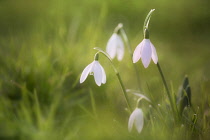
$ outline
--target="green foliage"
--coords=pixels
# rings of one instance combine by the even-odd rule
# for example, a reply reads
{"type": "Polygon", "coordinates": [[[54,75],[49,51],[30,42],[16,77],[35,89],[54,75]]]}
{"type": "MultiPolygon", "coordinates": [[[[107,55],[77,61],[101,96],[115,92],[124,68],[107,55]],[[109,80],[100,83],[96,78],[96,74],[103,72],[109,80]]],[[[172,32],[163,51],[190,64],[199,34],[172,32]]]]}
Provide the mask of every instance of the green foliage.
{"type": "MultiPolygon", "coordinates": [[[[113,140],[142,139],[208,139],[210,127],[210,99],[209,94],[210,90],[209,55],[210,51],[208,35],[210,31],[209,24],[210,19],[208,6],[210,1],[173,1],[159,0],[154,1],[124,0],[91,1],[85,0],[72,1],[60,0],[34,1],[18,0],[16,1],[0,1],[0,125],[0,139],[9,140],[45,140],[50,139],[54,140],[107,139],[113,140]],[[172,82],[171,93],[177,93],[180,82],[185,74],[189,75],[191,91],[191,103],[194,108],[182,108],[182,116],[186,116],[180,123],[174,124],[173,117],[165,91],[156,67],[153,63],[145,70],[141,63],[137,63],[141,81],[141,91],[147,95],[152,100],[153,106],[147,103],[140,104],[145,113],[145,125],[142,132],[138,135],[135,131],[128,133],[127,126],[129,114],[125,110],[126,104],[117,80],[109,62],[104,56],[100,55],[100,60],[107,74],[107,83],[100,87],[96,86],[91,75],[83,84],[79,84],[79,77],[86,65],[93,61],[95,52],[94,47],[99,47],[104,49],[109,38],[117,24],[122,22],[127,33],[133,50],[142,39],[142,27],[145,16],[152,7],[156,9],[150,22],[150,37],[156,47],[167,82],[172,82]]],[[[137,89],[137,84],[135,80],[135,74],[128,52],[122,62],[114,62],[127,89],[137,89]]],[[[183,107],[190,103],[185,97],[189,94],[184,82],[183,90],[180,94],[184,102],[183,107]]],[[[129,93],[129,98],[132,102],[132,106],[134,109],[136,100],[133,95],[129,93]]]]}
{"type": "Polygon", "coordinates": [[[186,75],[182,85],[180,87],[178,93],[177,103],[179,106],[179,112],[182,114],[184,108],[186,107],[190,107],[191,105],[191,89],[189,84],[189,80],[187,76],[186,75]]]}

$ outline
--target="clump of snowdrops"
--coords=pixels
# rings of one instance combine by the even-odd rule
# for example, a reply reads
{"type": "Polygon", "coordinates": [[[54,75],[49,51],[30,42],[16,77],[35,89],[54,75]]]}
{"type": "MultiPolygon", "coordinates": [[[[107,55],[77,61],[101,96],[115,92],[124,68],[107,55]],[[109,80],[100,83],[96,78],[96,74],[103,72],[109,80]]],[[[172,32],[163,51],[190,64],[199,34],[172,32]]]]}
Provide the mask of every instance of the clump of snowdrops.
{"type": "Polygon", "coordinates": [[[188,123],[192,129],[192,131],[197,128],[195,126],[197,119],[196,112],[192,106],[191,101],[191,91],[189,83],[188,77],[186,76],[182,85],[181,85],[177,96],[170,92],[168,85],[165,78],[158,59],[158,55],[155,47],[150,39],[149,32],[149,24],[151,16],[156,9],[152,9],[148,14],[145,19],[143,26],[143,34],[144,38],[136,47],[134,51],[132,51],[128,38],[123,27],[123,23],[119,23],[117,27],[115,28],[113,33],[107,43],[106,51],[97,47],[93,49],[97,50],[93,62],[86,66],[81,75],[80,79],[80,83],[83,83],[87,78],[89,74],[94,76],[95,83],[99,86],[106,83],[107,79],[106,78],[106,73],[103,67],[99,61],[99,55],[101,54],[105,56],[109,60],[111,65],[115,72],[117,78],[121,87],[124,98],[127,105],[128,115],[130,116],[128,120],[128,131],[131,132],[134,126],[139,134],[143,130],[144,122],[144,113],[139,103],[143,100],[147,101],[154,110],[159,110],[156,108],[160,107],[160,104],[156,105],[152,103],[150,99],[144,94],[143,95],[141,90],[137,91],[126,89],[119,73],[112,60],[116,58],[119,62],[122,60],[126,52],[130,53],[131,61],[135,70],[138,85],[140,85],[140,80],[139,73],[137,69],[136,65],[139,65],[139,61],[141,61],[145,69],[152,65],[151,62],[152,60],[156,66],[159,73],[160,73],[160,77],[163,83],[169,103],[169,108],[168,108],[173,115],[172,121],[173,124],[182,126],[186,123],[188,123]],[[136,106],[132,107],[130,102],[128,98],[128,94],[132,94],[138,98],[136,102],[136,106]],[[188,119],[183,114],[184,110],[191,109],[194,114],[192,120],[190,115],[188,119]],[[125,50],[127,46],[128,51],[125,50]]]}

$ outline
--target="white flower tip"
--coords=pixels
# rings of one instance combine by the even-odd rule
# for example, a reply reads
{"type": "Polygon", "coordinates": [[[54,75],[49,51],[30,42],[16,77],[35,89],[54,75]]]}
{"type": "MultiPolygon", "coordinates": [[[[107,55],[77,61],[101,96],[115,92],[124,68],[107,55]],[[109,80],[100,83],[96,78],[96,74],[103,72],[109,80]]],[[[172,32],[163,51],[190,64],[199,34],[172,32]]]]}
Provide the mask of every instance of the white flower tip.
{"type": "Polygon", "coordinates": [[[99,86],[101,86],[101,83],[95,83],[99,86]]]}
{"type": "Polygon", "coordinates": [[[138,132],[139,133],[142,131],[144,122],[143,115],[143,113],[141,109],[136,110],[138,111],[136,114],[136,118],[135,125],[138,132]]]}
{"type": "Polygon", "coordinates": [[[133,63],[136,63],[138,60],[133,57],[133,63]]]}
{"type": "Polygon", "coordinates": [[[148,68],[148,67],[150,63],[151,59],[148,61],[143,61],[142,59],[142,61],[144,68],[148,68]]]}
{"type": "Polygon", "coordinates": [[[96,61],[93,69],[94,77],[95,81],[98,86],[101,86],[101,84],[105,84],[106,82],[106,74],[103,68],[98,61],[96,61]]]}
{"type": "Polygon", "coordinates": [[[153,50],[152,55],[152,59],[155,64],[157,64],[158,60],[158,57],[155,50],[154,52],[153,50]]]}
{"type": "Polygon", "coordinates": [[[84,82],[84,81],[80,76],[80,84],[84,82]]]}
{"type": "Polygon", "coordinates": [[[149,64],[145,64],[143,63],[144,68],[148,68],[149,64]]]}
{"type": "Polygon", "coordinates": [[[135,49],[133,55],[133,63],[134,63],[138,62],[141,57],[141,53],[142,47],[144,43],[144,40],[139,44],[138,45],[135,49]]]}
{"type": "Polygon", "coordinates": [[[130,120],[129,119],[128,130],[130,132],[131,132],[133,125],[133,121],[132,124],[130,120]]]}
{"type": "Polygon", "coordinates": [[[93,63],[91,63],[87,66],[86,66],[81,75],[80,79],[80,83],[83,83],[86,79],[88,75],[91,71],[93,63]]]}
{"type": "Polygon", "coordinates": [[[123,52],[120,54],[119,52],[117,57],[118,61],[122,61],[124,54],[124,52],[123,52]]]}
{"type": "Polygon", "coordinates": [[[93,73],[95,81],[98,86],[100,86],[102,81],[102,71],[100,63],[97,61],[95,61],[93,68],[93,73]]]}
{"type": "Polygon", "coordinates": [[[150,43],[152,51],[152,59],[155,64],[157,64],[158,60],[158,58],[156,50],[153,44],[151,43],[150,43]]]}
{"type": "Polygon", "coordinates": [[[88,75],[88,72],[87,74],[85,70],[85,72],[83,71],[80,77],[80,84],[84,82],[86,79],[88,75]]]}
{"type": "Polygon", "coordinates": [[[158,61],[155,61],[153,59],[153,61],[156,65],[158,61]]]}

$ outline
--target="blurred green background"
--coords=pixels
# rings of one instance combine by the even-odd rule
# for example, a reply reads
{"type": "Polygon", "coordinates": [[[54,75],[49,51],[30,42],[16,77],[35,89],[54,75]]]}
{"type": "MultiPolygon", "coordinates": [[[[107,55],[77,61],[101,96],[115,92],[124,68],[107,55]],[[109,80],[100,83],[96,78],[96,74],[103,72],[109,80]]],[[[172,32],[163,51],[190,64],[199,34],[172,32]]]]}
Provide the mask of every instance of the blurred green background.
{"type": "MultiPolygon", "coordinates": [[[[103,66],[107,75],[107,83],[98,88],[91,75],[83,84],[79,84],[80,74],[87,65],[92,62],[96,51],[92,49],[97,46],[105,50],[106,44],[118,23],[122,23],[129,39],[133,50],[143,40],[142,28],[144,20],[150,9],[156,9],[151,19],[149,27],[150,31],[150,38],[156,48],[163,71],[171,90],[176,94],[184,76],[188,75],[192,91],[192,103],[198,114],[198,131],[192,138],[199,139],[207,139],[210,128],[209,98],[210,86],[210,27],[210,0],[179,0],[175,1],[161,0],[65,0],[15,0],[0,0],[0,140],[41,140],[52,139],[59,140],[108,139],[119,140],[136,139],[192,139],[186,127],[170,127],[170,115],[164,117],[166,126],[157,118],[153,125],[147,115],[152,110],[146,102],[141,106],[145,112],[145,125],[141,134],[137,134],[135,130],[131,133],[127,133],[128,114],[125,110],[126,105],[123,98],[121,89],[109,61],[104,57],[100,56],[100,62],[103,66]]],[[[162,82],[156,67],[152,62],[146,70],[140,62],[137,63],[141,81],[141,91],[146,95],[151,98],[154,104],[165,104],[167,99],[162,82]]],[[[137,89],[136,76],[127,51],[122,62],[113,60],[127,89],[137,89]]],[[[128,95],[134,109],[136,100],[133,95],[128,95]]]]}

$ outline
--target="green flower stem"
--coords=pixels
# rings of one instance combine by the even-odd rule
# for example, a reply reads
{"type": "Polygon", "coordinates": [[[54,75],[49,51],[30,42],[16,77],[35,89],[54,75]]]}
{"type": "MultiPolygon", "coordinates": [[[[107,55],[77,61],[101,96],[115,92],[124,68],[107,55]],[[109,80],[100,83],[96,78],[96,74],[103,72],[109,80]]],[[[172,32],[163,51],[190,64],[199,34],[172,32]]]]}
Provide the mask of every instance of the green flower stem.
{"type": "Polygon", "coordinates": [[[122,81],[121,77],[119,73],[115,67],[111,59],[108,54],[99,48],[93,48],[99,51],[95,54],[101,53],[105,56],[107,57],[111,64],[114,70],[120,84],[121,88],[122,89],[125,100],[128,107],[129,112],[131,113],[131,108],[128,98],[125,87],[122,81]]]}
{"type": "Polygon", "coordinates": [[[137,109],[139,105],[139,102],[144,98],[140,97],[137,101],[136,106],[137,109]]]}
{"type": "Polygon", "coordinates": [[[173,101],[171,95],[169,91],[169,89],[167,85],[166,81],[161,68],[159,63],[157,63],[158,70],[160,74],[164,85],[166,90],[166,92],[168,96],[172,110],[174,117],[175,120],[177,120],[177,118],[175,113],[175,109],[173,101]]]}
{"type": "Polygon", "coordinates": [[[120,72],[115,72],[117,77],[122,89],[124,97],[125,97],[126,103],[128,107],[130,114],[131,112],[131,108],[130,104],[128,100],[128,98],[125,87],[123,84],[121,77],[119,73],[120,72]]]}
{"type": "Polygon", "coordinates": [[[144,30],[147,29],[148,29],[148,27],[152,13],[156,10],[155,9],[151,9],[147,16],[146,16],[143,27],[143,32],[144,34],[144,30]]]}
{"type": "MultiPolygon", "coordinates": [[[[121,27],[120,32],[126,45],[128,49],[128,51],[130,55],[131,60],[132,62],[133,53],[131,52],[133,52],[131,47],[127,36],[123,28],[122,29],[121,27]]],[[[137,81],[139,89],[140,91],[140,84],[141,86],[140,82],[141,84],[140,79],[140,75],[138,71],[137,67],[135,63],[132,63],[135,70],[137,81]]]]}

